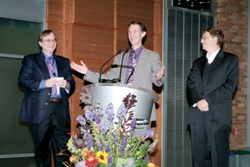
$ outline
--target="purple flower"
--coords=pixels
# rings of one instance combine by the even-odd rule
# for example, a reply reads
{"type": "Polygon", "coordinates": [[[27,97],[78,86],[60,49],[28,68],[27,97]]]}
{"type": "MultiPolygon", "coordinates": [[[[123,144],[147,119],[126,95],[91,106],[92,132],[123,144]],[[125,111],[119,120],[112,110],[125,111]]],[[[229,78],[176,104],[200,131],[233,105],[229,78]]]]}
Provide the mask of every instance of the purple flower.
{"type": "Polygon", "coordinates": [[[99,115],[95,115],[95,118],[94,119],[97,124],[100,124],[101,120],[100,121],[100,116],[99,115]]]}
{"type": "Polygon", "coordinates": [[[85,165],[85,161],[81,161],[77,162],[75,167],[87,167],[85,165]]]}
{"type": "Polygon", "coordinates": [[[107,143],[105,151],[108,152],[109,152],[110,148],[110,145],[108,144],[107,143]]]}
{"type": "Polygon", "coordinates": [[[92,121],[94,116],[93,112],[87,108],[85,111],[85,116],[87,120],[92,121]]]}
{"type": "Polygon", "coordinates": [[[75,144],[78,146],[83,145],[83,140],[78,138],[78,139],[75,140],[75,144]]]}
{"type": "Polygon", "coordinates": [[[136,126],[136,119],[134,118],[131,123],[131,129],[134,130],[136,126]]]}
{"type": "Polygon", "coordinates": [[[123,152],[125,149],[123,146],[121,146],[119,152],[123,152]]]}
{"type": "Polygon", "coordinates": [[[90,151],[92,147],[92,145],[88,145],[87,149],[90,151]]]}
{"type": "Polygon", "coordinates": [[[101,139],[99,141],[99,145],[97,145],[98,150],[103,150],[103,143],[101,139]]]}
{"type": "Polygon", "coordinates": [[[98,150],[102,150],[103,149],[103,145],[101,144],[102,145],[98,145],[97,148],[98,150]]]}
{"type": "MultiPolygon", "coordinates": [[[[95,146],[95,141],[94,141],[94,138],[92,137],[92,135],[88,134],[87,136],[88,136],[87,140],[85,140],[85,145],[89,147],[87,147],[88,148],[88,150],[91,150],[91,147],[95,146]]],[[[86,139],[86,138],[85,139],[86,139]]]]}
{"type": "Polygon", "coordinates": [[[81,133],[83,134],[86,133],[86,129],[84,129],[81,125],[79,128],[81,133]]]}
{"type": "Polygon", "coordinates": [[[95,111],[95,114],[100,116],[101,118],[103,116],[103,112],[101,108],[97,108],[95,111]]]}
{"type": "Polygon", "coordinates": [[[86,120],[82,115],[78,115],[80,116],[77,116],[76,120],[82,125],[85,125],[86,124],[86,120]]]}
{"type": "Polygon", "coordinates": [[[85,165],[85,161],[80,161],[76,163],[75,167],[87,167],[85,165]]]}
{"type": "Polygon", "coordinates": [[[118,135],[115,135],[114,138],[114,142],[117,142],[118,140],[118,135]]]}
{"type": "Polygon", "coordinates": [[[126,146],[127,142],[126,138],[125,140],[124,138],[121,142],[122,145],[125,146],[126,146]]]}
{"type": "Polygon", "coordinates": [[[154,134],[154,130],[152,129],[150,129],[146,131],[142,136],[143,137],[148,138],[153,136],[154,134]]]}
{"type": "Polygon", "coordinates": [[[126,112],[127,111],[124,104],[122,103],[120,107],[119,107],[117,112],[116,115],[119,121],[123,120],[124,116],[125,118],[126,112]]]}
{"type": "Polygon", "coordinates": [[[108,154],[108,167],[111,167],[112,163],[112,155],[108,154]]]}
{"type": "Polygon", "coordinates": [[[92,135],[87,133],[85,133],[83,137],[84,140],[88,140],[92,138],[92,135]]]}
{"type": "Polygon", "coordinates": [[[85,141],[85,145],[87,145],[91,147],[95,145],[95,142],[93,136],[91,134],[85,133],[83,137],[83,138],[85,141]]]}
{"type": "Polygon", "coordinates": [[[152,149],[156,146],[157,142],[154,142],[150,144],[148,150],[149,151],[154,150],[152,149]]]}
{"type": "Polygon", "coordinates": [[[105,114],[114,113],[114,107],[112,103],[109,103],[106,109],[105,110],[105,114]]]}
{"type": "Polygon", "coordinates": [[[73,135],[74,140],[78,139],[77,138],[77,135],[75,135],[77,134],[73,135]]]}
{"type": "Polygon", "coordinates": [[[109,104],[108,104],[107,108],[105,110],[105,117],[109,119],[107,120],[113,121],[114,117],[114,107],[112,103],[111,103],[109,104]]]}
{"type": "Polygon", "coordinates": [[[108,120],[105,118],[103,118],[100,123],[100,128],[101,132],[102,132],[106,133],[109,129],[110,128],[110,124],[108,120]]]}
{"type": "Polygon", "coordinates": [[[134,167],[135,166],[134,161],[134,159],[132,158],[128,158],[128,167],[134,167]]]}

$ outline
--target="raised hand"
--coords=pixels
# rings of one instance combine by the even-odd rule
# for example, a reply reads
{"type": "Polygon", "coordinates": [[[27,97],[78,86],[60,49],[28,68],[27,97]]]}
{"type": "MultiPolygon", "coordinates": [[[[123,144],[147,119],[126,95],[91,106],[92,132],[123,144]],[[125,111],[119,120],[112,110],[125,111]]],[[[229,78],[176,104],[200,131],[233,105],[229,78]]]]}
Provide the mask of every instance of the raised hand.
{"type": "Polygon", "coordinates": [[[86,74],[88,70],[88,69],[84,62],[82,60],[80,61],[81,65],[77,64],[73,62],[70,64],[71,68],[76,71],[82,74],[86,74]]]}
{"type": "Polygon", "coordinates": [[[164,75],[164,69],[165,67],[163,65],[161,69],[156,76],[156,80],[158,81],[161,80],[164,75]]]}

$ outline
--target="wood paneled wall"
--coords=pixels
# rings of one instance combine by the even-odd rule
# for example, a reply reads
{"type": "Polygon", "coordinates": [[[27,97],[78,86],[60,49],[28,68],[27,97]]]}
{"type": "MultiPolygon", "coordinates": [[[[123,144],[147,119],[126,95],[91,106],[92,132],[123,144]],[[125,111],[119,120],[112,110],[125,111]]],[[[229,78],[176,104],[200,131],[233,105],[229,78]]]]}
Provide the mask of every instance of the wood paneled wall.
{"type": "MultiPolygon", "coordinates": [[[[124,50],[129,47],[127,35],[127,28],[129,21],[138,20],[145,24],[147,28],[147,39],[144,46],[157,52],[162,55],[162,8],[163,3],[162,0],[112,0],[107,1],[95,0],[47,0],[47,28],[53,30],[57,36],[58,45],[56,54],[69,58],[70,60],[79,63],[82,59],[92,71],[99,71],[102,64],[120,49],[124,50]]],[[[85,85],[82,77],[76,74],[74,77],[76,81],[76,89],[70,100],[70,105],[72,125],[72,131],[77,132],[76,127],[76,116],[83,113],[79,100],[81,88],[85,85]]],[[[150,156],[150,161],[161,167],[161,140],[159,140],[156,151],[153,155],[150,156]]],[[[161,139],[161,116],[162,112],[161,99],[158,102],[157,116],[158,120],[154,128],[160,139],[161,139]]],[[[160,93],[157,94],[161,97],[160,93]]]]}

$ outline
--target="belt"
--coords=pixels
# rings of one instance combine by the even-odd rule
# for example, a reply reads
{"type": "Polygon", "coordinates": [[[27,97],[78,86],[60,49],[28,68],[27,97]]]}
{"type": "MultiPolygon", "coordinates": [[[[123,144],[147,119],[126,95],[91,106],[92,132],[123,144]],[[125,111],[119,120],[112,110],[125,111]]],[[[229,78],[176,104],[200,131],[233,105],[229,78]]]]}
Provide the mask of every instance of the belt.
{"type": "Polygon", "coordinates": [[[60,98],[50,98],[49,101],[52,102],[62,102],[62,99],[60,98]]]}

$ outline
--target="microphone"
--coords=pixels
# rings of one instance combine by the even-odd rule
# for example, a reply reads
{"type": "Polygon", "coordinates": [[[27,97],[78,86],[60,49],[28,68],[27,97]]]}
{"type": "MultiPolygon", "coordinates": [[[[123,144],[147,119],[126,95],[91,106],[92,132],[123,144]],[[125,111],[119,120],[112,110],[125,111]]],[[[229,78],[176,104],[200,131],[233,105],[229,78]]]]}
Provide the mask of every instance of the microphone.
{"type": "Polygon", "coordinates": [[[121,76],[123,65],[124,56],[129,50],[127,47],[124,53],[123,52],[122,58],[120,70],[119,79],[118,77],[118,82],[121,82],[121,76]]]}
{"type": "MultiPolygon", "coordinates": [[[[113,64],[112,63],[111,68],[117,68],[118,67],[123,68],[127,68],[132,69],[132,70],[126,82],[125,83],[127,84],[130,78],[133,74],[135,69],[133,66],[121,65],[113,64]]],[[[120,83],[119,79],[120,81],[120,78],[116,79],[112,79],[117,82],[119,81],[120,83]]]]}
{"type": "Polygon", "coordinates": [[[120,67],[125,68],[134,69],[134,67],[132,66],[122,65],[124,66],[116,64],[112,64],[111,67],[112,68],[116,68],[120,67]]]}
{"type": "Polygon", "coordinates": [[[110,58],[101,66],[99,78],[99,83],[105,82],[109,82],[107,81],[109,80],[101,79],[102,71],[103,67],[114,57],[121,53],[122,51],[120,48],[117,53],[110,58]]]}

